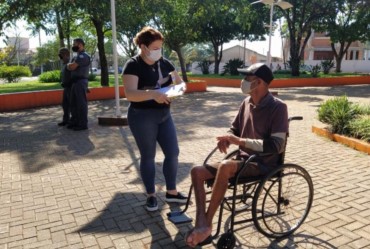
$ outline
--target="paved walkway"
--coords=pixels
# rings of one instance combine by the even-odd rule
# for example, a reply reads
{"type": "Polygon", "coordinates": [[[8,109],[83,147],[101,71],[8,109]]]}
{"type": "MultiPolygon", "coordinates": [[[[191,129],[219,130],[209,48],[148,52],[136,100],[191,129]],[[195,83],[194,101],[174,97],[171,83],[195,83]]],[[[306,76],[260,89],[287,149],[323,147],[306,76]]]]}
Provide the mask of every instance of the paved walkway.
{"type": "MultiPolygon", "coordinates": [[[[62,116],[61,107],[51,107],[0,114],[0,249],[21,248],[186,248],[183,238],[185,233],[193,224],[174,225],[167,220],[166,213],[171,209],[177,209],[177,205],[169,205],[164,202],[164,181],[160,165],[163,156],[158,152],[157,159],[158,165],[157,184],[160,208],[158,212],[149,213],[144,209],[145,197],[138,170],[139,154],[128,127],[102,127],[97,124],[97,116],[114,114],[114,100],[92,102],[89,106],[90,130],[77,132],[55,126],[62,116]]],[[[288,104],[290,115],[302,115],[304,120],[291,123],[291,136],[288,144],[286,161],[304,165],[313,178],[315,189],[314,204],[307,220],[293,236],[281,241],[270,240],[257,233],[251,225],[236,234],[242,246],[237,248],[370,248],[370,156],[317,136],[311,132],[311,127],[315,122],[316,108],[324,99],[345,94],[353,101],[369,102],[369,85],[339,87],[278,89],[279,95],[288,104]]],[[[215,136],[225,133],[243,97],[238,89],[210,87],[208,92],[190,94],[177,98],[173,104],[173,114],[177,127],[181,152],[179,160],[178,188],[186,192],[190,184],[189,173],[191,167],[200,163],[215,145],[215,136]]],[[[122,111],[127,109],[127,101],[122,99],[122,111]]],[[[193,204],[188,212],[193,218],[195,209],[193,204]]],[[[205,248],[214,248],[213,244],[205,248]]]]}

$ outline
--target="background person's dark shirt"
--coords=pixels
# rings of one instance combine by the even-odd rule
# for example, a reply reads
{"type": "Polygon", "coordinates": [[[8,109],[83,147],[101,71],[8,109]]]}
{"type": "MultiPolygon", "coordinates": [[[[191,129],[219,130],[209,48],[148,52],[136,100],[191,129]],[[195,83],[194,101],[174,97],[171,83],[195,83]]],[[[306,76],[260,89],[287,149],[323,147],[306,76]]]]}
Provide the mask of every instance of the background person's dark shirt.
{"type": "Polygon", "coordinates": [[[67,64],[69,63],[63,63],[61,71],[61,83],[63,88],[71,87],[72,84],[71,79],[71,70],[70,72],[67,68],[67,64]]]}
{"type": "Polygon", "coordinates": [[[72,62],[74,62],[78,64],[79,65],[75,70],[71,71],[71,74],[72,82],[75,82],[82,79],[86,79],[87,80],[89,76],[90,56],[84,51],[80,51],[74,58],[73,56],[72,62]]]}

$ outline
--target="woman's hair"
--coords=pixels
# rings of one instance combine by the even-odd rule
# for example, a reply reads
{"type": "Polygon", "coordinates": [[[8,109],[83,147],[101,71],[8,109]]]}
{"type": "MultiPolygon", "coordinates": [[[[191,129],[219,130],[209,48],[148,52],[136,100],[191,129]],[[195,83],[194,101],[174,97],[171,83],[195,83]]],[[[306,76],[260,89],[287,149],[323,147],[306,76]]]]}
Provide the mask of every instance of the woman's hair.
{"type": "Polygon", "coordinates": [[[137,33],[134,39],[134,43],[138,46],[140,47],[140,45],[145,44],[143,45],[148,46],[153,42],[157,40],[165,41],[163,36],[162,33],[155,29],[150,27],[145,27],[138,33],[137,33]]]}

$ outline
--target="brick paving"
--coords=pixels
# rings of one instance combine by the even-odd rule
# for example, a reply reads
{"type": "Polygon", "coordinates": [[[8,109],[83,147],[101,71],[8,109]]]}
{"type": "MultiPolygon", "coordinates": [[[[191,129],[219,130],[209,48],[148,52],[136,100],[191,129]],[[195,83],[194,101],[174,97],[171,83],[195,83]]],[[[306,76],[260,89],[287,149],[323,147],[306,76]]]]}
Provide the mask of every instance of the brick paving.
{"type": "MultiPolygon", "coordinates": [[[[114,100],[89,102],[89,113],[90,127],[88,131],[76,132],[55,126],[62,116],[61,107],[49,107],[0,114],[0,249],[21,248],[186,248],[183,238],[186,231],[192,227],[193,223],[175,225],[167,220],[166,213],[179,208],[176,204],[167,205],[164,201],[165,186],[160,164],[163,157],[159,149],[157,154],[158,169],[156,178],[159,201],[159,212],[148,213],[144,207],[145,197],[138,170],[139,154],[128,127],[104,127],[97,124],[97,116],[114,114],[114,100]]],[[[315,188],[314,203],[307,220],[293,236],[279,241],[266,238],[257,232],[251,224],[236,232],[239,248],[370,248],[370,158],[367,154],[356,151],[311,133],[311,126],[319,122],[315,119],[317,106],[325,99],[346,94],[352,101],[370,104],[370,85],[333,87],[276,89],[280,97],[288,104],[290,116],[301,115],[305,120],[291,123],[291,135],[287,149],[286,162],[293,162],[304,166],[312,176],[315,188]]],[[[215,145],[215,137],[226,131],[243,97],[236,88],[209,87],[208,92],[188,94],[174,100],[172,110],[177,127],[180,146],[178,181],[179,190],[186,192],[190,184],[189,172],[192,167],[201,163],[207,154],[215,145]]],[[[121,102],[121,111],[126,112],[128,103],[124,98],[121,102]]],[[[187,213],[194,217],[195,208],[193,204],[187,213]]],[[[204,248],[215,248],[214,244],[204,248]]]]}

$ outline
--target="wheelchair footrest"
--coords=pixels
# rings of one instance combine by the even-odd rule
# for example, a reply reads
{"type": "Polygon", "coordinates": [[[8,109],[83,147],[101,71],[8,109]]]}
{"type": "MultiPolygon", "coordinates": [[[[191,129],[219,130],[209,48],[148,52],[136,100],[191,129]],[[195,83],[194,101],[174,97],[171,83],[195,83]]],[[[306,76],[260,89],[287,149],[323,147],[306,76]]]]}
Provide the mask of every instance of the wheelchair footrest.
{"type": "Polygon", "coordinates": [[[185,223],[192,222],[192,218],[188,216],[187,215],[186,213],[179,211],[175,211],[167,214],[168,218],[172,223],[176,224],[180,224],[185,223]]]}

